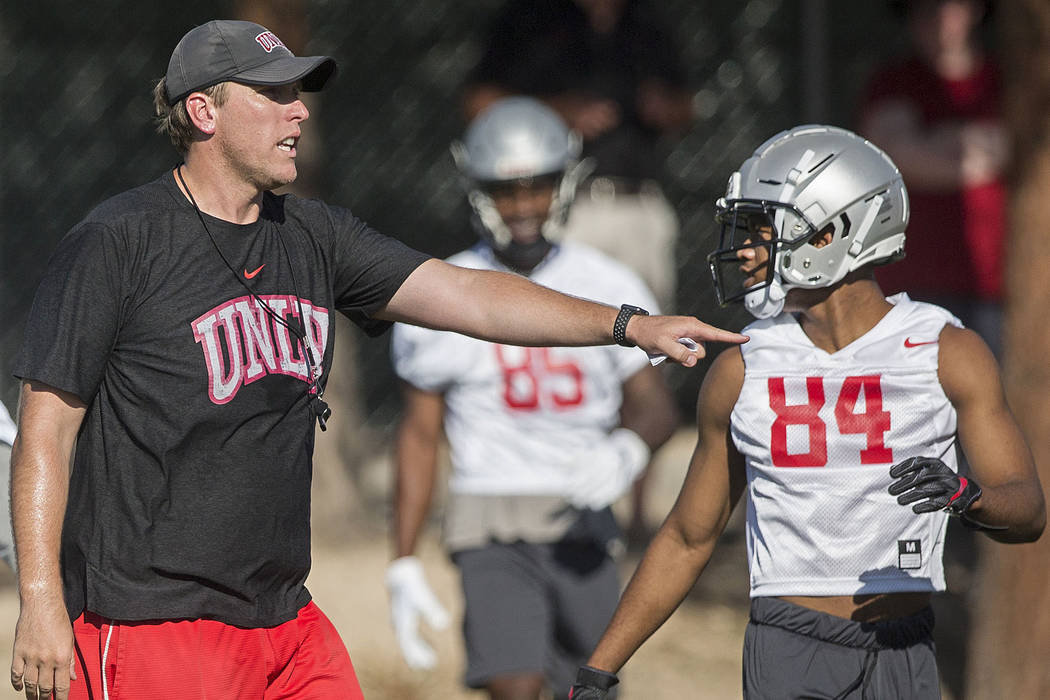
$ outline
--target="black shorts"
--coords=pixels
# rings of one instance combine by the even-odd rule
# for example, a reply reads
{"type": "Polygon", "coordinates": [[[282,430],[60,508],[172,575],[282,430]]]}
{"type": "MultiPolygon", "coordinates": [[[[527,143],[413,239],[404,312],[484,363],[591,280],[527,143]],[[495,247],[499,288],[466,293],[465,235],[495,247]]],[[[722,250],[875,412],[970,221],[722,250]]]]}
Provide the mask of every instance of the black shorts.
{"type": "Polygon", "coordinates": [[[932,609],[928,608],[908,617],[875,623],[860,623],[815,611],[772,597],[752,598],[749,622],[745,634],[743,658],[743,689],[746,700],[800,698],[854,700],[934,700],[940,698],[939,679],[932,636],[934,621],[932,609]]]}
{"type": "Polygon", "coordinates": [[[452,559],[460,569],[465,605],[463,622],[467,661],[465,684],[473,688],[482,688],[491,678],[503,675],[540,673],[545,676],[555,698],[564,698],[575,677],[577,666],[586,662],[601,636],[618,602],[620,590],[616,563],[605,551],[595,544],[569,542],[542,544],[518,542],[506,544],[500,543],[455,552],[452,559]]]}

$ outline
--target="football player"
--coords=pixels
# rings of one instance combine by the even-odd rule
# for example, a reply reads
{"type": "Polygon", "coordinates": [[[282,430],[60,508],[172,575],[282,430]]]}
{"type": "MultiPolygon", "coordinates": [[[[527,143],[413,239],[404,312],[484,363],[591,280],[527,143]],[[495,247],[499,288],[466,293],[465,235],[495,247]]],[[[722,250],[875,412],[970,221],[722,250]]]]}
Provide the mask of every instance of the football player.
{"type": "MultiPolygon", "coordinates": [[[[405,659],[412,667],[431,667],[437,656],[419,635],[419,617],[439,626],[447,620],[414,553],[430,505],[442,433],[448,438],[452,466],[443,541],[460,571],[465,602],[466,685],[487,690],[490,698],[538,698],[546,685],[563,694],[609,620],[620,591],[612,550],[618,534],[609,506],[628,489],[675,427],[674,409],[663,377],[640,350],[617,346],[540,348],[502,345],[444,332],[397,324],[392,345],[394,367],[403,382],[404,412],[396,439],[395,558],[387,573],[393,625],[405,659]]],[[[592,249],[558,241],[577,181],[586,166],[578,162],[579,140],[552,110],[532,98],[510,97],[493,104],[471,123],[463,141],[452,148],[465,179],[480,242],[448,260],[458,266],[489,270],[509,270],[565,293],[596,300],[631,299],[637,314],[656,307],[650,292],[633,271],[592,249]]]]}
{"type": "Polygon", "coordinates": [[[946,588],[941,558],[947,521],[951,516],[1001,542],[1029,542],[1041,536],[1046,508],[1030,452],[1005,402],[995,359],[983,341],[940,307],[911,301],[905,293],[885,298],[872,275],[873,266],[892,262],[903,254],[909,200],[898,169],[878,147],[846,130],[809,124],[783,132],[764,142],[730,179],[726,197],[717,204],[722,242],[709,259],[721,300],[741,300],[758,320],[746,328],[750,343],[717,356],[703,383],[698,400],[699,440],[678,501],[654,539],[588,665],[580,669],[571,700],[596,700],[617,683],[615,673],[681,602],[703,570],[735,504],[746,494],[751,610],[744,643],[743,682],[745,698],[829,697],[940,698],[930,596],[946,588]],[[960,474],[959,448],[973,471],[960,474]]]}

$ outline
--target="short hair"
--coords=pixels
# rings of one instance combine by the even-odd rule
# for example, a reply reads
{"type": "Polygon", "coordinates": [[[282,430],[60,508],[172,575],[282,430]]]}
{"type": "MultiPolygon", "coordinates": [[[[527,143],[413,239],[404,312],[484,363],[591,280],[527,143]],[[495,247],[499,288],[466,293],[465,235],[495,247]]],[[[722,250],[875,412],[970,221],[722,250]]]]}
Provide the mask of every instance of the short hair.
{"type": "MultiPolygon", "coordinates": [[[[166,93],[166,78],[161,78],[156,84],[153,90],[154,109],[158,133],[167,134],[173,145],[181,154],[185,155],[193,141],[197,131],[189,117],[185,104],[185,98],[180,100],[174,105],[169,105],[166,93]]],[[[215,85],[198,90],[212,99],[217,106],[222,106],[226,101],[228,94],[228,82],[222,82],[215,85]]]]}

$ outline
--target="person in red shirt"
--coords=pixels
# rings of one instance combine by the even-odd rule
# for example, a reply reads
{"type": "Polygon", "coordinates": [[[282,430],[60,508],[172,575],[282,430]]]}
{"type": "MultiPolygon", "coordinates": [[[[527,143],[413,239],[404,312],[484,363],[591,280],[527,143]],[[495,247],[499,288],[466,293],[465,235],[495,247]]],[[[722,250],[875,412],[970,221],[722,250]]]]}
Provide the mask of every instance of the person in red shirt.
{"type": "Polygon", "coordinates": [[[981,0],[907,0],[892,3],[903,11],[913,50],[911,55],[887,65],[875,74],[862,101],[859,132],[882,147],[900,167],[911,197],[911,224],[905,261],[877,270],[878,280],[888,294],[907,288],[913,296],[945,306],[980,333],[997,352],[1001,319],[1002,271],[1006,194],[1003,173],[1009,157],[1009,144],[1001,117],[1001,86],[997,62],[982,48],[978,30],[989,8],[981,0]]]}

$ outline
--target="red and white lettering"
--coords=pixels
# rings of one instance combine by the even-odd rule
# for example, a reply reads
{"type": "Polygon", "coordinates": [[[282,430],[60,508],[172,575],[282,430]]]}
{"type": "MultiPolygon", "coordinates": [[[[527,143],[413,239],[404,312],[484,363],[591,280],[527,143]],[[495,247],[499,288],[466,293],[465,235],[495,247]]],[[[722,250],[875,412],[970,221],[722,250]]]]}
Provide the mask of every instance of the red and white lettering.
{"type": "MultiPolygon", "coordinates": [[[[274,320],[261,304],[252,297],[246,296],[229,300],[191,322],[195,341],[201,345],[209,378],[208,385],[209,397],[214,404],[225,404],[233,399],[241,387],[270,375],[288,375],[310,384],[302,343],[281,323],[274,320]]],[[[303,327],[306,331],[305,346],[314,367],[315,379],[320,378],[329,329],[328,310],[290,295],[264,295],[259,298],[279,317],[296,329],[303,327]],[[306,320],[300,327],[299,308],[306,320]]]]}
{"type": "Polygon", "coordinates": [[[266,31],[256,36],[255,40],[268,54],[278,47],[283,47],[285,46],[277,36],[270,31],[266,31]]]}

